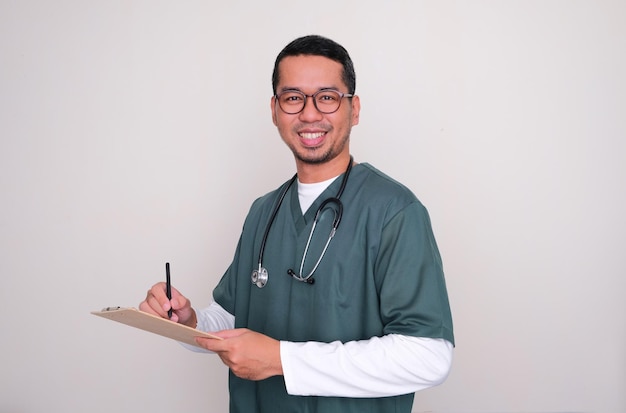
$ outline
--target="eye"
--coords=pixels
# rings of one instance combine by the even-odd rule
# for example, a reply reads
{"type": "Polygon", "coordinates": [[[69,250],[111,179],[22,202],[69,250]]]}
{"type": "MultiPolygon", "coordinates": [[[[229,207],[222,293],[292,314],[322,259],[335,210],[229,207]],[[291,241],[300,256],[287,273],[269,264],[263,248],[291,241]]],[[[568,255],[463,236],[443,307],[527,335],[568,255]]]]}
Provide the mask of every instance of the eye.
{"type": "Polygon", "coordinates": [[[291,104],[299,104],[304,101],[304,97],[302,94],[295,92],[286,92],[282,94],[281,94],[279,98],[282,103],[291,104]]]}
{"type": "Polygon", "coordinates": [[[323,91],[319,92],[316,98],[317,101],[323,103],[333,103],[339,100],[340,96],[337,92],[333,91],[323,91]]]}

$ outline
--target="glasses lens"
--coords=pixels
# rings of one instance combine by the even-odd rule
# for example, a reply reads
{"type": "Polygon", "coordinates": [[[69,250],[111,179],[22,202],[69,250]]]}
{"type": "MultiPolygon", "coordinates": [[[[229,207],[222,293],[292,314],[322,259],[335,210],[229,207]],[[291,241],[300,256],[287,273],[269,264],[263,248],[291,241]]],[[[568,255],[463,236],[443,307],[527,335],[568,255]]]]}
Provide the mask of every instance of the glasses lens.
{"type": "Polygon", "coordinates": [[[281,108],[285,113],[290,114],[295,114],[300,112],[304,107],[305,102],[305,98],[306,98],[304,94],[296,91],[290,91],[282,93],[278,97],[278,101],[281,108]]]}
{"type": "Polygon", "coordinates": [[[341,95],[337,91],[329,90],[323,90],[316,93],[313,97],[314,97],[316,106],[319,111],[327,114],[332,113],[338,110],[341,100],[341,95]]]}

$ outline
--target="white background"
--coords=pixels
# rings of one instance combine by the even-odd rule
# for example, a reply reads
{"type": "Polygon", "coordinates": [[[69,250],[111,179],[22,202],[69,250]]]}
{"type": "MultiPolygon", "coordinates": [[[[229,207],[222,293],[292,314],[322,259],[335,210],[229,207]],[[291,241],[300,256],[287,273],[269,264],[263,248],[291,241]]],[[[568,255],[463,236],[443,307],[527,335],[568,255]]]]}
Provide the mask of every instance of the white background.
{"type": "Polygon", "coordinates": [[[0,412],[227,412],[227,370],[216,357],[192,353],[167,340],[89,315],[90,311],[113,305],[138,305],[150,285],[164,279],[164,262],[171,262],[173,282],[199,306],[208,304],[212,289],[229,263],[247,210],[253,199],[278,186],[295,172],[292,157],[279,138],[270,120],[271,72],[275,56],[286,43],[303,34],[320,33],[339,41],[350,51],[357,69],[357,90],[362,102],[361,124],[353,129],[352,151],[357,161],[371,163],[410,187],[428,207],[444,261],[457,338],[453,369],[445,385],[416,394],[415,412],[626,412],[626,253],[626,4],[622,1],[246,1],[0,1],[0,337],[0,412]]]}

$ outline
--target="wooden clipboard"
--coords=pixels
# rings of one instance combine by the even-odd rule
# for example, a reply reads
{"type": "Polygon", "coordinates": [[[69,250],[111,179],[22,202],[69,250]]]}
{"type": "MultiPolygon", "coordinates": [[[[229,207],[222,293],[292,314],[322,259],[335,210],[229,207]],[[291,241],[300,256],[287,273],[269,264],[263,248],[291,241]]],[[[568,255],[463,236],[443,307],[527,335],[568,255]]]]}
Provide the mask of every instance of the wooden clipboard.
{"type": "Polygon", "coordinates": [[[163,318],[129,307],[107,307],[100,311],[92,311],[91,314],[124,324],[188,344],[193,346],[200,347],[195,341],[195,337],[202,337],[218,339],[222,338],[163,318]]]}

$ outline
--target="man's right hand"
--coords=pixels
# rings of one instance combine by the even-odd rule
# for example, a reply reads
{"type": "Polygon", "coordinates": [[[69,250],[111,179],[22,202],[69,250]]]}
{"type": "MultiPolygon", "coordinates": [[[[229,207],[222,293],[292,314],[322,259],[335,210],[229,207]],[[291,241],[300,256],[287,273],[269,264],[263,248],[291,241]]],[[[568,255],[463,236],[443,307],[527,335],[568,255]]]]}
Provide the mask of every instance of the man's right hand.
{"type": "Polygon", "coordinates": [[[190,301],[172,286],[171,291],[172,300],[168,300],[166,293],[166,283],[160,282],[150,288],[144,301],[139,304],[139,309],[145,312],[157,315],[163,318],[168,318],[168,310],[173,309],[171,320],[191,327],[196,329],[197,321],[195,310],[191,307],[190,301]]]}

